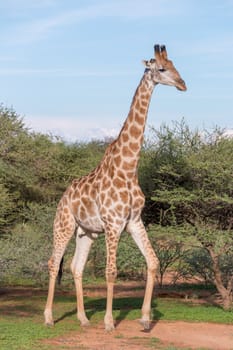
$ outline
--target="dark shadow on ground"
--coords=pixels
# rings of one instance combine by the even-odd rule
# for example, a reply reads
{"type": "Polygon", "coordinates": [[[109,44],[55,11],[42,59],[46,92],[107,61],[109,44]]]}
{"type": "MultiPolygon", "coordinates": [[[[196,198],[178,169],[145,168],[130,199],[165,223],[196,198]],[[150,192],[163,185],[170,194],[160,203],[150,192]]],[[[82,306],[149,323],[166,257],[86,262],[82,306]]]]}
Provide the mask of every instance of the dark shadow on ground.
{"type": "MultiPolygon", "coordinates": [[[[115,319],[115,326],[117,327],[120,323],[122,321],[128,318],[129,313],[133,310],[140,310],[142,305],[143,299],[141,298],[135,298],[130,297],[126,298],[120,298],[114,299],[113,306],[113,311],[119,311],[118,315],[115,319]]],[[[99,312],[105,312],[106,306],[106,298],[99,298],[93,299],[86,300],[85,305],[86,312],[87,316],[90,321],[95,314],[99,312]]],[[[150,329],[146,330],[141,330],[145,332],[150,332],[150,330],[154,328],[156,324],[163,315],[156,309],[157,303],[153,302],[152,309],[152,320],[150,329]]],[[[68,317],[73,316],[78,311],[74,308],[73,310],[65,313],[59,318],[54,322],[57,323],[63,320],[68,317]]],[[[141,313],[138,313],[139,318],[141,313]]]]}
{"type": "Polygon", "coordinates": [[[70,317],[77,313],[77,309],[76,308],[71,311],[65,313],[60,317],[54,321],[54,324],[58,323],[67,318],[68,317],[70,317]]]}

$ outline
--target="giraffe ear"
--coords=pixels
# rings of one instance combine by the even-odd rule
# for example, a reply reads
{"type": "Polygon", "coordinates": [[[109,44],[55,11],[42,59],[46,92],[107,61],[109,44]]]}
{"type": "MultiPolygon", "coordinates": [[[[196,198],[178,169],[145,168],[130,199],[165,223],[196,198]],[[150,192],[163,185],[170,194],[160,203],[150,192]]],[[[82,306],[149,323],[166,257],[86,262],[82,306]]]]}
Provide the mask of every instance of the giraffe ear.
{"type": "Polygon", "coordinates": [[[142,64],[146,67],[149,68],[149,61],[147,60],[142,60],[142,64]]]}

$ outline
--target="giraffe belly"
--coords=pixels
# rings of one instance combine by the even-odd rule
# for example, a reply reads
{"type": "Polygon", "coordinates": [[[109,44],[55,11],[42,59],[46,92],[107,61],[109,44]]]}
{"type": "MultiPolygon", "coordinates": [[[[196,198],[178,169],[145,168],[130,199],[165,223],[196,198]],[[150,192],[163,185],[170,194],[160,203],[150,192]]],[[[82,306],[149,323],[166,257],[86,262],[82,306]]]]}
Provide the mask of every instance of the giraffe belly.
{"type": "Polygon", "coordinates": [[[82,220],[78,219],[77,220],[78,225],[85,231],[87,231],[93,233],[102,233],[104,230],[104,224],[102,220],[98,217],[94,217],[82,220]]]}

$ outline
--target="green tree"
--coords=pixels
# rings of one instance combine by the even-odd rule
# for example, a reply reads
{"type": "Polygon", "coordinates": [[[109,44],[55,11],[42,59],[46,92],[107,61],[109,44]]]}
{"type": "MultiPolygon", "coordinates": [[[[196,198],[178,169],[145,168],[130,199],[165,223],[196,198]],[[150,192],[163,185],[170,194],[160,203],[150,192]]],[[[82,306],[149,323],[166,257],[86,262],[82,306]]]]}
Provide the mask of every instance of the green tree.
{"type": "Polygon", "coordinates": [[[153,199],[160,211],[160,221],[162,225],[184,225],[188,223],[190,227],[187,231],[187,235],[208,251],[213,267],[213,281],[222,297],[224,306],[226,309],[231,307],[233,290],[232,281],[232,272],[230,270],[226,279],[219,263],[223,256],[231,257],[233,242],[233,179],[232,175],[233,171],[232,155],[233,149],[233,140],[224,138],[221,131],[217,129],[211,134],[197,132],[193,133],[182,124],[177,131],[177,123],[174,129],[165,128],[159,136],[159,147],[156,153],[163,156],[156,171],[158,175],[158,179],[154,193],[153,199]]]}

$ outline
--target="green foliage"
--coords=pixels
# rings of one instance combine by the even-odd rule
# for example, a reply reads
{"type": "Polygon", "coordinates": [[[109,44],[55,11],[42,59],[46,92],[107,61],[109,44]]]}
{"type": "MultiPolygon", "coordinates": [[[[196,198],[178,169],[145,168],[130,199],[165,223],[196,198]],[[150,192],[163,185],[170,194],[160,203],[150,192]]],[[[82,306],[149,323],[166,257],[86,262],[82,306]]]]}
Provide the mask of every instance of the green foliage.
{"type": "MultiPolygon", "coordinates": [[[[150,225],[150,238],[160,260],[160,270],[161,280],[167,269],[182,269],[184,275],[200,274],[205,280],[216,279],[214,272],[207,266],[209,260],[219,267],[223,286],[230,289],[230,283],[232,278],[233,240],[232,218],[233,214],[233,165],[232,161],[233,147],[233,139],[223,138],[223,131],[216,129],[211,132],[192,130],[182,121],[169,127],[164,125],[158,130],[152,129],[150,139],[146,142],[142,151],[139,172],[140,183],[146,196],[146,204],[143,216],[145,223],[150,225]]],[[[67,144],[60,138],[31,132],[25,126],[23,120],[16,112],[1,105],[0,110],[0,247],[1,281],[23,280],[28,279],[34,283],[44,284],[47,280],[47,261],[51,253],[52,237],[52,227],[56,204],[71,180],[87,173],[95,167],[100,160],[107,145],[106,141],[95,141],[84,143],[67,144]]],[[[144,259],[130,236],[123,234],[118,248],[118,273],[120,277],[137,278],[145,278],[145,263],[144,259]]],[[[86,276],[105,276],[105,240],[103,235],[94,243],[86,269],[86,276]]],[[[69,272],[69,266],[75,243],[72,241],[65,260],[65,272],[69,272]]],[[[70,276],[70,272],[64,275],[70,276]]]]}
{"type": "Polygon", "coordinates": [[[92,170],[97,163],[101,158],[106,147],[106,142],[98,141],[94,141],[87,144],[83,143],[67,144],[61,139],[48,135],[30,132],[25,126],[21,117],[13,110],[0,106],[0,200],[0,235],[11,230],[14,225],[25,221],[25,216],[31,203],[51,205],[60,198],[67,185],[73,178],[82,176],[92,170]]]}
{"type": "Polygon", "coordinates": [[[47,261],[51,253],[52,245],[52,224],[54,213],[54,208],[46,207],[42,208],[37,205],[31,205],[30,210],[28,209],[27,215],[31,215],[31,221],[26,223],[18,224],[12,229],[12,233],[1,240],[0,251],[0,281],[5,284],[20,283],[43,285],[47,277],[47,261]]]}
{"type": "Polygon", "coordinates": [[[149,228],[149,237],[160,263],[159,270],[159,277],[160,287],[163,283],[163,278],[165,273],[170,267],[170,269],[174,268],[176,262],[181,260],[183,256],[185,251],[185,247],[182,238],[184,227],[164,227],[160,225],[151,225],[149,228]]]}
{"type": "Polygon", "coordinates": [[[233,179],[232,175],[233,171],[232,155],[233,149],[233,139],[224,138],[221,131],[217,129],[211,134],[192,132],[181,121],[181,125],[175,124],[174,128],[163,128],[161,132],[156,133],[158,138],[156,154],[158,165],[156,169],[158,180],[155,185],[153,200],[160,213],[160,224],[165,225],[171,225],[175,227],[188,224],[193,228],[188,229],[187,236],[192,236],[193,240],[207,250],[213,267],[212,279],[224,299],[229,298],[228,305],[232,302],[233,290],[233,276],[231,268],[226,274],[222,269],[221,260],[227,255],[227,261],[232,259],[233,253],[232,249],[233,243],[233,179]]]}
{"type": "MultiPolygon", "coordinates": [[[[144,278],[145,274],[145,260],[132,238],[131,236],[124,232],[121,237],[118,248],[117,255],[117,262],[118,276],[119,278],[138,279],[144,278]]],[[[88,274],[92,273],[94,277],[105,277],[106,259],[106,254],[105,239],[104,235],[100,235],[96,240],[91,250],[88,262],[86,268],[88,274]]]]}
{"type": "Polygon", "coordinates": [[[118,275],[120,277],[131,279],[135,278],[140,280],[146,277],[146,267],[145,260],[132,238],[129,234],[123,232],[119,245],[117,257],[118,275]]]}

